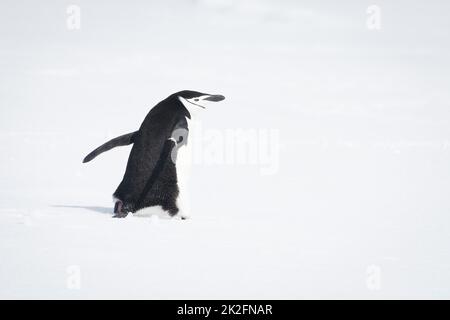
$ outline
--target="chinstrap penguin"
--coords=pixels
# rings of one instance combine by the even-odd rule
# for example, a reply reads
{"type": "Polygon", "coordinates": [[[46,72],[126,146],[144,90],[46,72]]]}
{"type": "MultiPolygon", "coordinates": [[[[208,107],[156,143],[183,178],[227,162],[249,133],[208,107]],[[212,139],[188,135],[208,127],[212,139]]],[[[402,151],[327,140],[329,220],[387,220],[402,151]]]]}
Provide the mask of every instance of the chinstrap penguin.
{"type": "Polygon", "coordinates": [[[171,95],[152,108],[137,131],[120,136],[109,141],[97,148],[85,157],[83,161],[85,163],[90,161],[102,153],[118,146],[123,146],[133,144],[128,160],[124,177],[114,193],[113,198],[115,202],[114,209],[114,217],[125,217],[130,213],[134,213],[147,208],[156,208],[161,209],[171,217],[176,216],[184,217],[180,210],[178,201],[180,194],[179,181],[177,173],[177,154],[188,145],[189,126],[188,122],[191,118],[190,108],[205,108],[204,103],[209,101],[216,102],[224,100],[225,96],[202,93],[196,91],[184,90],[171,95]]]}

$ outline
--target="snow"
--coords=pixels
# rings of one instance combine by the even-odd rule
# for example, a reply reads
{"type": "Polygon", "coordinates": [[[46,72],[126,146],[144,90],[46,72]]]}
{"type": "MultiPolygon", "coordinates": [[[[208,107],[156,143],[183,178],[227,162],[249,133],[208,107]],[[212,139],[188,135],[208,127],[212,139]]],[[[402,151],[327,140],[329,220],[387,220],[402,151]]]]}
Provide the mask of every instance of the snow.
{"type": "Polygon", "coordinates": [[[366,29],[367,4],[355,0],[343,3],[306,1],[193,1],[135,2],[127,5],[109,2],[81,3],[81,30],[66,29],[66,4],[48,0],[39,4],[3,0],[0,6],[0,144],[3,150],[0,167],[0,298],[58,298],[238,299],[353,298],[450,298],[450,214],[450,142],[449,3],[440,0],[424,7],[405,1],[376,1],[382,12],[382,28],[378,32],[366,29]],[[185,221],[149,215],[113,219],[111,195],[122,178],[130,146],[112,150],[85,165],[81,161],[87,153],[110,138],[136,130],[152,106],[176,90],[189,89],[226,96],[226,100],[212,105],[201,115],[201,132],[189,138],[195,145],[190,181],[191,218],[185,221]]]}

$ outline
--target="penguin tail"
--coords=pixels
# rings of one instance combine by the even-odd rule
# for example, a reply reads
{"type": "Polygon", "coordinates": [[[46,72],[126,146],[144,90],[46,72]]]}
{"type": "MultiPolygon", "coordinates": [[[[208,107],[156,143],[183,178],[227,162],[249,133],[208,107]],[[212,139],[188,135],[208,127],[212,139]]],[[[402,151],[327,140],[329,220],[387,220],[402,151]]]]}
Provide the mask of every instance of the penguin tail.
{"type": "Polygon", "coordinates": [[[134,131],[136,132],[129,133],[115,138],[105,143],[94,150],[90,153],[83,159],[83,163],[86,163],[92,160],[102,153],[103,153],[112,149],[119,146],[125,146],[134,143],[136,135],[137,135],[138,131],[134,131]]]}

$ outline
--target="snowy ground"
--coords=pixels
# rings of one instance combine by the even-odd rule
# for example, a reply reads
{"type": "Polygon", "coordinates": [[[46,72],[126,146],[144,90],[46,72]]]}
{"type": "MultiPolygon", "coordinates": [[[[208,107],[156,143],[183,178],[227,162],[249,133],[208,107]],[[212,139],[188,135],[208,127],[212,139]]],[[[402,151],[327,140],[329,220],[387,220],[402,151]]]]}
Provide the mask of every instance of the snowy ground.
{"type": "Polygon", "coordinates": [[[0,298],[289,298],[450,298],[450,99],[449,86],[450,5],[446,2],[376,1],[381,11],[381,31],[369,30],[366,25],[368,2],[258,1],[133,1],[129,4],[82,0],[67,2],[2,1],[0,5],[0,141],[3,150],[0,167],[0,298]],[[147,217],[112,218],[111,195],[122,177],[130,147],[114,150],[85,165],[80,161],[92,149],[112,137],[135,130],[153,104],[181,88],[223,94],[228,98],[202,114],[202,130],[196,140],[199,155],[193,167],[191,186],[192,219],[184,221],[147,217]],[[81,30],[66,29],[66,8],[71,3],[81,7],[81,30]],[[246,146],[242,163],[237,160],[239,139],[231,134],[241,129],[256,134],[246,146]]]}

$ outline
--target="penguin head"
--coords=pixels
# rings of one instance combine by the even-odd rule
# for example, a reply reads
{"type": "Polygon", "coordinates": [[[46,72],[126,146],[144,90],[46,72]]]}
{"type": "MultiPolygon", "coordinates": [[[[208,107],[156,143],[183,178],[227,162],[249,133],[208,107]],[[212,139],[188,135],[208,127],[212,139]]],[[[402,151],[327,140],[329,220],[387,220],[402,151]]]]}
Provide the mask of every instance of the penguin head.
{"type": "Polygon", "coordinates": [[[178,92],[174,94],[183,104],[187,108],[193,105],[201,108],[206,109],[205,104],[212,102],[216,102],[224,100],[226,98],[222,95],[214,94],[209,94],[196,91],[187,90],[183,90],[178,92]]]}

